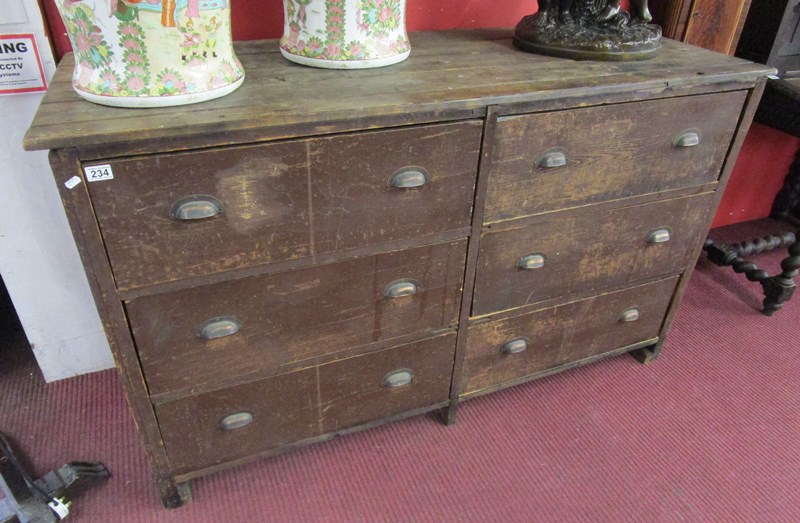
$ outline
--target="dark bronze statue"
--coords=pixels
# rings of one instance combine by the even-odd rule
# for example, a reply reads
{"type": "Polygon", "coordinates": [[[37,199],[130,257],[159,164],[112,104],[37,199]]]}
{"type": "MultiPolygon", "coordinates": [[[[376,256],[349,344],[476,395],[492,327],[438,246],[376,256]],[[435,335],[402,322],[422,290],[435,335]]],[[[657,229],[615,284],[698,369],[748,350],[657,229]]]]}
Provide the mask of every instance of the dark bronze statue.
{"type": "Polygon", "coordinates": [[[650,58],[660,46],[661,28],[648,23],[652,20],[646,0],[631,0],[631,14],[622,9],[620,0],[538,0],[539,11],[522,19],[515,29],[514,44],[525,51],[577,59],[616,60],[636,60],[650,58]]]}

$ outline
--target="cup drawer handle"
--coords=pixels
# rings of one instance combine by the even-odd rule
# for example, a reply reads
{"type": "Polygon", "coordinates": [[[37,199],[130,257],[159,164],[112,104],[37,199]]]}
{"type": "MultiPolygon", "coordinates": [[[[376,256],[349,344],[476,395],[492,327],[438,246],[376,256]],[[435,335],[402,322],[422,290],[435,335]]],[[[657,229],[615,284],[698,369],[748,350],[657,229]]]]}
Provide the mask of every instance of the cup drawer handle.
{"type": "Polygon", "coordinates": [[[619,317],[619,321],[623,323],[628,323],[637,321],[640,317],[640,313],[638,308],[633,307],[628,309],[627,309],[621,313],[619,317]]]}
{"type": "Polygon", "coordinates": [[[669,228],[663,227],[654,230],[650,232],[647,238],[648,243],[653,244],[668,243],[671,239],[671,232],[669,228]]]}
{"type": "Polygon", "coordinates": [[[537,166],[544,168],[553,168],[565,166],[568,162],[568,158],[565,152],[556,150],[554,151],[550,151],[542,155],[537,162],[537,166]]]}
{"type": "Polygon", "coordinates": [[[209,320],[202,324],[198,330],[197,336],[202,339],[207,340],[211,340],[231,336],[239,332],[241,324],[235,317],[220,317],[209,320]]]}
{"type": "Polygon", "coordinates": [[[218,215],[222,212],[224,207],[221,201],[212,196],[206,195],[193,195],[181,199],[174,203],[170,211],[170,216],[174,219],[180,221],[189,221],[210,218],[218,215]]]}
{"type": "Polygon", "coordinates": [[[679,134],[673,141],[673,146],[676,147],[685,148],[692,147],[700,145],[701,141],[701,136],[699,131],[693,130],[686,130],[679,134]]]}
{"type": "Polygon", "coordinates": [[[389,372],[383,378],[382,383],[383,387],[390,388],[396,388],[408,385],[413,381],[415,374],[411,369],[404,368],[389,372]]]}
{"type": "Polygon", "coordinates": [[[531,270],[540,268],[544,267],[546,262],[546,256],[540,253],[531,253],[520,258],[517,263],[517,267],[524,270],[531,270]]]}
{"type": "Polygon", "coordinates": [[[525,338],[518,338],[509,341],[502,345],[500,350],[502,354],[515,354],[520,353],[528,349],[528,340],[525,338]]]}
{"type": "Polygon", "coordinates": [[[253,422],[254,418],[253,414],[244,411],[231,414],[224,417],[219,424],[222,429],[227,430],[233,430],[241,428],[248,425],[253,422]]]}
{"type": "Polygon", "coordinates": [[[411,280],[398,280],[388,284],[384,291],[384,296],[388,298],[398,298],[416,295],[419,289],[419,288],[417,283],[411,280]]]}
{"type": "Polygon", "coordinates": [[[426,169],[414,166],[412,167],[406,167],[399,169],[393,173],[389,180],[389,185],[394,188],[404,189],[420,187],[426,184],[429,178],[429,175],[426,169]]]}

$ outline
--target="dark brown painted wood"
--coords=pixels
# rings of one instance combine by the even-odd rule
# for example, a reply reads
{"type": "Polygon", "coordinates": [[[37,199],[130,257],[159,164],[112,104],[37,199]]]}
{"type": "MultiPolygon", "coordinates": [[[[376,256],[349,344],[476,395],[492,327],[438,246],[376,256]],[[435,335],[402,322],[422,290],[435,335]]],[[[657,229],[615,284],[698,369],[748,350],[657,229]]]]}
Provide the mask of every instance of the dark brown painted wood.
{"type": "Polygon", "coordinates": [[[312,129],[336,128],[356,118],[364,128],[389,125],[398,121],[416,123],[451,118],[467,118],[487,105],[546,100],[567,96],[590,96],[599,90],[609,93],[633,93],[672,86],[701,87],[734,78],[747,83],[767,73],[769,68],[667,41],[654,59],[637,63],[573,62],[516,51],[511,45],[510,30],[421,32],[410,35],[414,51],[408,61],[391,68],[368,71],[326,71],[293,65],[271,50],[278,47],[276,41],[238,43],[237,49],[248,75],[244,85],[231,95],[187,109],[179,107],[144,111],[102,107],[80,100],[69,88],[72,64],[71,54],[64,60],[24,141],[28,149],[130,143],[133,150],[151,150],[159,140],[184,142],[205,135],[207,145],[242,143],[234,133],[246,133],[266,139],[280,133],[280,128],[293,128],[295,133],[310,134],[312,129]]]}
{"type": "Polygon", "coordinates": [[[157,406],[157,414],[173,470],[179,474],[279,448],[289,444],[361,424],[373,419],[386,417],[447,401],[456,335],[449,334],[420,342],[278,376],[212,393],[199,395],[157,406]],[[407,385],[391,388],[383,385],[386,375],[399,369],[413,370],[413,380],[407,385]],[[224,418],[237,414],[246,414],[252,417],[250,424],[232,429],[224,429],[224,418]]]}
{"type": "Polygon", "coordinates": [[[678,98],[503,118],[499,121],[496,136],[496,153],[491,167],[485,219],[487,223],[595,203],[716,181],[738,121],[738,112],[729,109],[743,106],[747,91],[678,98]],[[683,133],[696,132],[700,138],[699,146],[677,147],[675,142],[683,133]],[[547,154],[564,154],[565,166],[549,167],[540,165],[547,154]]]}
{"type": "Polygon", "coordinates": [[[113,278],[105,252],[103,242],[94,215],[91,201],[85,184],[80,184],[70,189],[64,183],[81,173],[77,152],[73,149],[64,149],[50,152],[49,159],[70,227],[86,272],[87,280],[98,310],[99,315],[114,358],[118,375],[126,393],[127,400],[154,473],[164,505],[168,507],[179,506],[181,502],[177,486],[174,482],[152,406],[149,401],[143,374],[139,364],[122,305],[116,297],[113,278]]]}
{"type": "Polygon", "coordinates": [[[467,394],[463,394],[459,399],[461,401],[478,397],[500,391],[549,376],[555,375],[565,371],[585,366],[606,359],[618,356],[627,353],[632,353],[642,348],[655,345],[659,340],[658,338],[653,338],[632,345],[621,347],[617,349],[592,356],[580,360],[576,360],[527,376],[497,384],[493,386],[467,394]]]}
{"type": "Polygon", "coordinates": [[[137,299],[125,304],[150,393],[155,395],[180,389],[196,388],[255,372],[284,373],[288,366],[404,335],[451,327],[457,324],[467,242],[463,240],[270,275],[227,282],[137,299]],[[238,333],[207,341],[198,336],[199,328],[211,319],[228,317],[240,324],[238,333]],[[391,298],[384,292],[392,282],[412,281],[417,288],[415,295],[391,298]]]}
{"type": "Polygon", "coordinates": [[[118,286],[123,290],[254,265],[296,259],[468,227],[480,144],[481,125],[479,121],[244,147],[111,161],[114,178],[89,184],[118,286]],[[169,215],[177,201],[197,195],[216,198],[224,207],[220,214],[206,218],[180,222],[169,215]],[[392,188],[388,181],[397,170],[409,167],[423,168],[430,178],[421,188],[392,188]]]}
{"type": "Polygon", "coordinates": [[[319,421],[319,406],[317,400],[317,372],[315,368],[303,370],[236,387],[199,395],[157,406],[156,410],[164,438],[165,444],[174,473],[182,473],[198,468],[211,466],[320,434],[319,421]],[[254,418],[249,425],[233,430],[226,430],[220,425],[225,417],[239,413],[247,413],[254,418]]]}
{"type": "MultiPolygon", "coordinates": [[[[439,336],[457,331],[455,327],[418,332],[386,340],[355,347],[350,347],[332,354],[328,354],[286,365],[281,370],[283,374],[307,368],[311,366],[317,366],[349,358],[379,351],[395,346],[411,344],[433,336],[439,336]]],[[[224,376],[219,379],[200,385],[191,385],[168,392],[149,395],[153,404],[157,405],[181,399],[189,396],[207,393],[264,379],[276,375],[274,370],[256,369],[234,377],[224,376]]]]}
{"type": "MultiPolygon", "coordinates": [[[[127,290],[117,290],[120,298],[127,301],[142,297],[194,288],[201,286],[239,279],[271,274],[310,267],[316,265],[324,265],[361,257],[393,252],[426,245],[456,241],[468,237],[470,232],[470,228],[461,228],[450,231],[386,242],[376,245],[369,245],[354,249],[321,254],[308,258],[298,259],[230,270],[219,273],[204,274],[198,276],[145,287],[127,290]]],[[[703,191],[689,191],[694,193],[703,191]]]]}
{"type": "Polygon", "coordinates": [[[481,231],[485,207],[488,179],[487,171],[493,157],[496,142],[495,138],[499,106],[489,106],[487,111],[483,134],[481,157],[478,170],[478,180],[474,200],[475,201],[464,276],[464,289],[460,306],[456,351],[452,377],[449,406],[443,412],[443,418],[446,424],[450,425],[455,423],[456,419],[460,389],[462,385],[462,371],[468,333],[467,329],[471,307],[480,245],[481,231]]]}
{"type": "Polygon", "coordinates": [[[761,78],[756,83],[749,95],[743,111],[740,117],[740,121],[722,171],[719,188],[715,191],[713,200],[710,204],[709,212],[705,221],[700,227],[704,234],[699,234],[690,256],[693,263],[689,264],[677,288],[660,333],[660,339],[655,345],[632,352],[633,356],[641,362],[647,364],[653,362],[660,354],[667,339],[669,331],[681,300],[685,292],[695,267],[695,262],[699,257],[714,216],[722,199],[725,188],[732,174],[736,161],[756,112],[767,82],[767,78],[761,78]]]}
{"type": "MultiPolygon", "coordinates": [[[[370,422],[357,425],[341,430],[294,442],[275,449],[271,449],[252,455],[240,457],[234,460],[213,466],[196,469],[182,474],[176,474],[175,479],[178,483],[179,489],[183,482],[188,482],[194,479],[225,470],[260,459],[272,457],[315,444],[327,441],[343,436],[377,427],[393,422],[439,410],[446,407],[446,402],[440,402],[424,407],[372,420],[370,422]]],[[[428,416],[433,419],[435,415],[428,416]]]]}
{"type": "Polygon", "coordinates": [[[487,233],[482,236],[472,315],[477,316],[543,301],[558,295],[580,291],[588,296],[620,284],[679,272],[695,260],[693,248],[709,216],[714,193],[675,199],[657,203],[614,209],[603,212],[560,217],[558,213],[546,215],[539,221],[525,227],[496,233],[487,233]],[[520,258],[531,253],[539,253],[545,257],[544,267],[525,270],[517,266],[520,258]],[[667,243],[652,244],[647,241],[651,232],[665,227],[670,229],[671,238],[667,243]]]}
{"type": "MultiPolygon", "coordinates": [[[[415,49],[410,60],[390,68],[361,71],[325,71],[293,65],[280,58],[274,42],[237,45],[249,75],[244,87],[228,97],[195,106],[140,111],[99,107],[79,100],[70,87],[71,63],[61,65],[27,138],[27,147],[78,147],[53,153],[56,176],[130,400],[166,504],[179,505],[186,481],[234,465],[410,415],[446,407],[451,422],[459,400],[632,350],[653,358],[660,349],[763,87],[755,80],[772,69],[669,42],[653,61],[634,63],[579,63],[514,51],[505,29],[412,34],[415,49]],[[625,156],[651,164],[648,171],[603,171],[624,189],[603,191],[595,179],[567,178],[542,201],[551,208],[526,217],[484,224],[484,201],[493,181],[485,172],[494,158],[505,163],[528,150],[501,151],[494,137],[497,120],[551,119],[596,111],[594,140],[621,148],[625,156]],[[461,363],[484,325],[510,325],[521,317],[544,318],[553,310],[563,311],[554,332],[572,329],[573,349],[547,368],[465,392],[461,363]],[[743,91],[752,91],[718,182],[719,156],[728,146],[723,132],[715,143],[720,149],[660,170],[668,162],[646,137],[658,133],[645,124],[652,107],[671,107],[652,119],[655,130],[708,107],[704,104],[686,111],[685,101],[709,100],[707,123],[718,132],[740,112],[743,91]],[[614,327],[575,328],[580,305],[627,294],[645,300],[664,296],[648,290],[680,276],[680,282],[658,327],[630,338],[613,338],[614,327]],[[485,287],[485,261],[503,251],[500,240],[517,238],[512,247],[552,246],[546,267],[558,269],[527,288],[502,267],[491,289],[485,287]],[[380,279],[420,258],[428,271],[421,280],[442,282],[418,294],[389,320],[375,299],[380,279]],[[232,315],[246,316],[240,336],[206,342],[220,350],[203,362],[204,351],[185,350],[175,333],[193,334],[217,306],[237,309],[232,315]],[[173,230],[168,211],[175,199],[209,193],[225,203],[222,215],[173,230]],[[398,207],[386,195],[388,177],[404,164],[425,167],[433,176],[448,172],[457,183],[430,184],[405,192],[398,207]],[[116,179],[65,189],[63,183],[87,166],[111,163],[116,179]],[[390,390],[378,385],[394,370],[413,369],[412,384],[390,390]],[[257,415],[251,424],[224,432],[220,420],[242,409],[257,415]],[[661,226],[671,226],[672,242],[644,247],[646,233],[661,226]],[[470,320],[472,291],[489,312],[470,320]],[[257,357],[261,338],[284,360],[257,357]],[[612,337],[605,348],[591,343],[612,337]],[[587,357],[577,346],[594,346],[587,357]],[[414,160],[423,157],[442,169],[414,160]]],[[[249,420],[244,415],[227,419],[230,428],[249,420]]],[[[586,121],[574,121],[568,136],[580,132],[586,121]]],[[[540,198],[535,189],[505,191],[540,198]]],[[[651,308],[636,328],[656,320],[651,308]]],[[[548,322],[535,320],[529,325],[543,330],[548,322]]],[[[613,148],[592,149],[602,156],[613,148]]]]}
{"type": "Polygon", "coordinates": [[[322,399],[321,420],[323,433],[331,432],[402,412],[447,401],[448,397],[454,357],[456,337],[453,333],[417,343],[345,360],[319,367],[320,393],[322,399]],[[387,375],[400,369],[413,371],[413,379],[409,384],[393,388],[388,387],[383,383],[387,375]]]}
{"type": "Polygon", "coordinates": [[[656,337],[676,286],[679,277],[673,277],[658,282],[636,287],[498,321],[478,323],[470,327],[466,352],[463,393],[467,395],[505,382],[536,374],[551,368],[577,361],[656,337]],[[524,338],[527,342],[527,350],[505,355],[500,348],[509,341],[524,338]],[[632,307],[638,311],[638,321],[621,322],[621,314],[632,307]]]}

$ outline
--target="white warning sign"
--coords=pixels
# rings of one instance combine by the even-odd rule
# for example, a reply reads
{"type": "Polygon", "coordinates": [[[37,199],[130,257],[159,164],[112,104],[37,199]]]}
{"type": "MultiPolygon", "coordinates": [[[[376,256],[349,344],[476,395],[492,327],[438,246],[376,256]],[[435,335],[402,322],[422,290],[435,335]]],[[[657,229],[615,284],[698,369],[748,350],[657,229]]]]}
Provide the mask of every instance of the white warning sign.
{"type": "Polygon", "coordinates": [[[45,91],[47,87],[44,71],[33,34],[0,34],[0,94],[13,94],[45,91]]]}

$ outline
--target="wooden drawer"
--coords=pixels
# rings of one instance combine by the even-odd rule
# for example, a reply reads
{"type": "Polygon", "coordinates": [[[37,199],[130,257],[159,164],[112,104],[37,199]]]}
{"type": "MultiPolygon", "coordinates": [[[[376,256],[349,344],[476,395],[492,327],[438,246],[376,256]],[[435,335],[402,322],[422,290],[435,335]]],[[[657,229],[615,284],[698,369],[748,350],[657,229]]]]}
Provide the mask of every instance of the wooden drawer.
{"type": "Polygon", "coordinates": [[[509,230],[484,234],[481,240],[472,315],[478,316],[535,303],[564,295],[586,296],[631,282],[680,272],[694,261],[695,250],[707,224],[714,200],[713,192],[699,195],[593,213],[569,214],[556,213],[544,216],[533,224],[509,230]],[[542,266],[528,269],[520,267],[526,256],[539,257],[542,266]],[[669,240],[659,244],[651,235],[665,229],[669,232],[669,240]]]}
{"type": "Polygon", "coordinates": [[[242,147],[235,147],[110,161],[115,178],[88,184],[118,288],[123,290],[259,264],[295,259],[461,229],[469,225],[482,128],[479,120],[460,123],[371,132],[242,147]],[[427,172],[427,181],[421,187],[399,188],[390,186],[391,177],[409,167],[427,172]],[[221,206],[223,210],[213,217],[179,220],[171,215],[202,216],[221,206]]]}
{"type": "Polygon", "coordinates": [[[493,222],[626,197],[657,192],[716,181],[738,121],[739,110],[746,98],[746,91],[684,97],[503,118],[498,123],[488,188],[485,223],[493,222]],[[687,131],[697,133],[701,142],[695,146],[678,146],[677,138],[687,131]],[[552,162],[559,163],[557,153],[565,154],[566,165],[551,167],[542,166],[549,153],[552,162]]]}
{"type": "Polygon", "coordinates": [[[251,278],[140,298],[125,303],[150,394],[158,394],[252,373],[287,372],[289,366],[305,360],[314,365],[314,358],[407,334],[454,326],[458,318],[465,259],[466,240],[452,242],[251,278]]]}
{"type": "Polygon", "coordinates": [[[455,348],[455,333],[294,372],[231,388],[208,393],[156,406],[156,413],[168,456],[174,471],[179,474],[270,451],[289,444],[347,428],[369,421],[447,402],[455,348]],[[413,379],[408,384],[391,387],[385,382],[395,371],[413,372],[413,379]],[[224,429],[225,418],[238,413],[251,417],[251,422],[238,428],[224,429]]]}
{"type": "Polygon", "coordinates": [[[679,278],[672,278],[510,318],[478,324],[469,327],[464,369],[465,383],[462,393],[466,395],[497,385],[658,337],[662,323],[679,278]]]}

